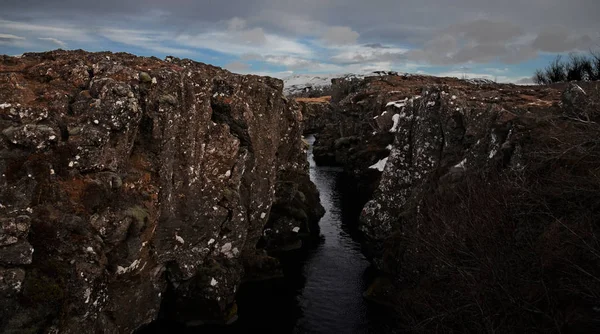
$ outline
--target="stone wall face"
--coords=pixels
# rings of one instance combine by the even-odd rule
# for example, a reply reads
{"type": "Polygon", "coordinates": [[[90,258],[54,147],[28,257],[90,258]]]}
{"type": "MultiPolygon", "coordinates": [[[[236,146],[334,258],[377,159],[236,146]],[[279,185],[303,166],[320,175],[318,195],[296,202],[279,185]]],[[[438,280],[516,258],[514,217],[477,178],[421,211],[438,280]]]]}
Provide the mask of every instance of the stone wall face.
{"type": "Polygon", "coordinates": [[[55,51],[0,59],[0,305],[0,330],[9,332],[49,330],[54,329],[67,333],[87,328],[102,332],[130,332],[155,319],[166,297],[173,317],[182,322],[225,322],[235,315],[235,293],[246,271],[277,262],[255,246],[260,242],[278,245],[297,242],[295,227],[306,230],[322,216],[316,188],[309,180],[304,146],[301,140],[301,114],[282,95],[282,82],[272,78],[236,75],[216,67],[168,57],[166,61],[123,54],[55,51]],[[264,227],[270,222],[273,203],[282,203],[276,217],[287,222],[278,234],[264,234],[264,227]],[[283,200],[281,182],[302,190],[304,196],[283,200]],[[284,205],[293,200],[306,211],[302,219],[284,205]]]}

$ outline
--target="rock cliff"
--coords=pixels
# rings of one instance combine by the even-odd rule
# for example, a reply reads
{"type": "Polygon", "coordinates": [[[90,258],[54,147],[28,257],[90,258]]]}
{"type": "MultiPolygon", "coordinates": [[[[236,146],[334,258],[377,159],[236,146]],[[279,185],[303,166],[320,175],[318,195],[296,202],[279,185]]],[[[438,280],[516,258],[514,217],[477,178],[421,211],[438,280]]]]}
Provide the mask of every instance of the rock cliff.
{"type": "Polygon", "coordinates": [[[282,97],[282,81],[265,77],[236,75],[216,67],[169,57],[165,61],[122,54],[55,51],[0,59],[0,332],[48,332],[77,333],[84,327],[94,332],[131,332],[157,318],[160,314],[185,323],[226,322],[235,317],[235,292],[243,278],[277,272],[277,261],[266,252],[299,244],[298,234],[314,231],[322,212],[316,188],[309,179],[298,106],[282,97]]]}
{"type": "Polygon", "coordinates": [[[368,170],[382,172],[379,180],[371,179],[367,182],[375,191],[363,209],[359,227],[365,237],[365,251],[382,273],[365,294],[368,298],[395,308],[403,330],[430,332],[591,332],[600,328],[597,299],[592,291],[599,291],[600,246],[598,242],[600,146],[598,140],[600,136],[600,96],[597,83],[527,87],[471,82],[448,78],[390,76],[366,79],[360,82],[334,82],[332,101],[333,113],[339,120],[317,134],[319,150],[325,163],[342,164],[362,182],[368,170]]]}

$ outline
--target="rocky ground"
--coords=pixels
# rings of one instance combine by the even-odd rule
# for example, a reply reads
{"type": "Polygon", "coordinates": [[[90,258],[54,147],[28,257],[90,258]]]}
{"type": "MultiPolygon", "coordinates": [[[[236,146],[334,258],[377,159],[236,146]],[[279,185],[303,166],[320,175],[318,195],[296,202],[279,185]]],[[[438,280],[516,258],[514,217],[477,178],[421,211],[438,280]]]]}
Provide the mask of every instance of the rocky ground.
{"type": "Polygon", "coordinates": [[[369,78],[359,81],[333,80],[330,110],[319,117],[326,119],[309,122],[323,124],[316,133],[315,160],[321,164],[341,165],[354,177],[369,200],[362,211],[360,229],[365,239],[365,251],[382,274],[366,293],[369,299],[394,307],[399,317],[399,326],[407,330],[421,332],[587,332],[600,330],[599,280],[600,274],[599,212],[600,177],[600,92],[597,83],[564,84],[551,86],[517,86],[443,78],[395,75],[369,78]]]}
{"type": "Polygon", "coordinates": [[[255,76],[239,76],[212,66],[168,57],[166,61],[123,54],[55,51],[0,59],[0,331],[8,333],[78,333],[82,328],[101,333],[131,332],[161,315],[185,323],[227,322],[235,317],[235,292],[242,280],[277,274],[277,261],[266,253],[300,246],[300,235],[315,232],[317,220],[323,213],[315,186],[309,180],[298,105],[283,97],[281,80],[255,76]]]}

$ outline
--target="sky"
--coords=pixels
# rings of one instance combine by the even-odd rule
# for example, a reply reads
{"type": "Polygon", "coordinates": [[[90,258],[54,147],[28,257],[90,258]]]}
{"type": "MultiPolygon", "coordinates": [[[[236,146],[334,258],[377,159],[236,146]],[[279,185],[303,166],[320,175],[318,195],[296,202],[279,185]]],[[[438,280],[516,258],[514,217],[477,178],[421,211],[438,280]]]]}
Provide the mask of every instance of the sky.
{"type": "Polygon", "coordinates": [[[128,52],[139,55],[163,57],[170,55],[224,67],[234,72],[284,77],[296,74],[326,74],[359,73],[380,70],[475,78],[480,77],[505,82],[527,83],[534,70],[549,63],[556,55],[600,50],[600,1],[594,0],[275,0],[1,0],[0,5],[0,54],[12,55],[57,49],[84,49],[90,51],[128,52]]]}

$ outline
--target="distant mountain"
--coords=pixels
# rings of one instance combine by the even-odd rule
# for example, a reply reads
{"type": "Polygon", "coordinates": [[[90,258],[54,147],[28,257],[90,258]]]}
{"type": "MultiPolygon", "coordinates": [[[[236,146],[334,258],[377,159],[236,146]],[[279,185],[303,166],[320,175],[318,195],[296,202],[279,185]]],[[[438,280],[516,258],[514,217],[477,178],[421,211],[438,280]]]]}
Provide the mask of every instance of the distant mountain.
{"type": "Polygon", "coordinates": [[[328,95],[327,91],[331,85],[331,80],[338,78],[345,78],[348,80],[360,80],[366,77],[371,76],[396,75],[398,74],[397,72],[387,71],[377,71],[361,74],[311,74],[298,74],[283,78],[284,84],[284,94],[290,96],[290,95],[297,96],[317,96],[328,95]]]}
{"type": "Polygon", "coordinates": [[[312,93],[319,95],[331,86],[331,80],[337,78],[345,77],[350,78],[362,79],[365,76],[350,74],[321,74],[317,75],[305,74],[299,74],[284,78],[284,95],[304,95],[312,93]]]}

